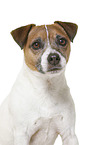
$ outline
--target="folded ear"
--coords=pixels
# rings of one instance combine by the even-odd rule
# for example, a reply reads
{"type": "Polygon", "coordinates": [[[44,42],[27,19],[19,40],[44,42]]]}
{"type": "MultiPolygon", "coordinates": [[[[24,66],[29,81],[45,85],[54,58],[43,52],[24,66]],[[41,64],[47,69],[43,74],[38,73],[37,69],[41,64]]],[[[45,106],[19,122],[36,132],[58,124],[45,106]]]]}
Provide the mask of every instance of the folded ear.
{"type": "Polygon", "coordinates": [[[28,34],[34,25],[35,27],[35,24],[29,24],[31,25],[24,26],[16,29],[11,32],[11,34],[13,37],[13,38],[16,42],[21,48],[22,50],[27,40],[28,34]]]}
{"type": "Polygon", "coordinates": [[[63,26],[63,28],[66,32],[71,42],[73,42],[73,40],[77,32],[78,26],[76,24],[67,22],[56,21],[53,23],[56,23],[60,25],[62,28],[63,26]]]}

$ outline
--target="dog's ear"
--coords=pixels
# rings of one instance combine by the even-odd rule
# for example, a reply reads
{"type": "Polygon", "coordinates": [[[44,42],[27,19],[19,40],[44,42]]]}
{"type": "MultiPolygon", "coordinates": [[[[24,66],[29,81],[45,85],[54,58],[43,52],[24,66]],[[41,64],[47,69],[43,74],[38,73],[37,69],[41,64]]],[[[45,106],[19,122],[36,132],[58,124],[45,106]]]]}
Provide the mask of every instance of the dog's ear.
{"type": "Polygon", "coordinates": [[[73,42],[73,40],[77,32],[78,27],[77,24],[68,22],[55,21],[54,23],[56,23],[60,25],[62,28],[63,26],[63,28],[66,32],[71,42],[73,42]]]}
{"type": "Polygon", "coordinates": [[[13,38],[16,42],[21,48],[22,50],[27,40],[28,34],[32,28],[33,26],[34,28],[35,24],[29,24],[31,25],[24,26],[16,29],[11,32],[11,34],[13,37],[13,38]]]}

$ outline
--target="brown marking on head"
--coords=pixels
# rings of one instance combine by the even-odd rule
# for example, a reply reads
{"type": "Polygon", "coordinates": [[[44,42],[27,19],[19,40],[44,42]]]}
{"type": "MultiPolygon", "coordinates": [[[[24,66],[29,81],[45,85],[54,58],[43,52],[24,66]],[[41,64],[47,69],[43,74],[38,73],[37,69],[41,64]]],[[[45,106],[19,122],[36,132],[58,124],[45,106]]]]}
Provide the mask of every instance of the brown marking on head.
{"type": "Polygon", "coordinates": [[[35,25],[36,24],[29,24],[31,25],[23,26],[12,31],[11,34],[13,37],[13,38],[16,42],[21,48],[22,50],[27,40],[28,35],[30,31],[35,25]]]}
{"type": "Polygon", "coordinates": [[[66,32],[71,42],[73,42],[73,40],[77,32],[78,27],[77,24],[68,22],[55,21],[54,23],[56,23],[60,25],[66,32]]]}
{"type": "Polygon", "coordinates": [[[44,47],[47,45],[45,45],[47,38],[46,29],[45,31],[45,26],[37,26],[33,28],[30,32],[28,36],[28,39],[26,44],[24,48],[24,51],[25,61],[28,66],[29,67],[33,70],[38,71],[39,68],[40,70],[39,66],[40,68],[40,61],[43,51],[44,53],[44,47]],[[33,49],[32,45],[37,42],[40,42],[42,48],[40,49],[33,49]]]}
{"type": "Polygon", "coordinates": [[[61,53],[66,59],[67,63],[69,58],[70,52],[70,40],[68,36],[64,30],[61,26],[57,24],[52,24],[54,25],[50,25],[46,26],[48,27],[49,35],[49,37],[51,48],[55,49],[61,53]],[[58,43],[58,39],[62,39],[61,38],[65,38],[66,42],[67,42],[65,46],[61,46],[58,44],[56,43],[58,43]],[[57,38],[58,36],[59,38],[57,38]]]}

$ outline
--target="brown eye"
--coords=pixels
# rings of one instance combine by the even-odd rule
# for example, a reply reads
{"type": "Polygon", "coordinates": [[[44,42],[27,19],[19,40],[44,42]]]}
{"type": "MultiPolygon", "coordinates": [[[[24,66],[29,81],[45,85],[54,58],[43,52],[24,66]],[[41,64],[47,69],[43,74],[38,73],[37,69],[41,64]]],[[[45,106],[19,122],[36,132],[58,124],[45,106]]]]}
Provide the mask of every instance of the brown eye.
{"type": "Polygon", "coordinates": [[[59,38],[59,45],[64,46],[66,45],[67,41],[65,38],[61,38],[60,40],[59,38]]]}
{"type": "Polygon", "coordinates": [[[64,46],[66,46],[67,42],[67,40],[63,37],[59,35],[56,36],[56,41],[57,45],[64,46]]]}
{"type": "Polygon", "coordinates": [[[35,42],[32,44],[32,48],[36,50],[41,48],[41,46],[40,42],[35,42]]]}

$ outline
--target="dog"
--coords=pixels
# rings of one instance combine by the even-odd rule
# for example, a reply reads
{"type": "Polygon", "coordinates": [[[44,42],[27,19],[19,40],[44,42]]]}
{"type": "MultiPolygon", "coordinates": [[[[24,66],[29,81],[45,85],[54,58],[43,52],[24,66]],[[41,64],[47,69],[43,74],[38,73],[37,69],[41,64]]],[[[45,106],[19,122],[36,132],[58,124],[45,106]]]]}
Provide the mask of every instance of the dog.
{"type": "Polygon", "coordinates": [[[11,91],[8,96],[5,100],[1,105],[0,110],[0,145],[53,145],[58,135],[60,135],[62,139],[62,145],[78,145],[78,140],[75,133],[75,106],[72,98],[70,92],[70,90],[67,84],[65,76],[65,71],[66,65],[69,59],[70,51],[70,44],[73,40],[77,32],[78,27],[77,24],[68,22],[55,21],[54,24],[37,26],[34,24],[27,25],[16,29],[11,32],[13,38],[19,46],[23,49],[24,53],[24,61],[23,66],[20,72],[17,77],[16,81],[13,86],[11,91]]]}

